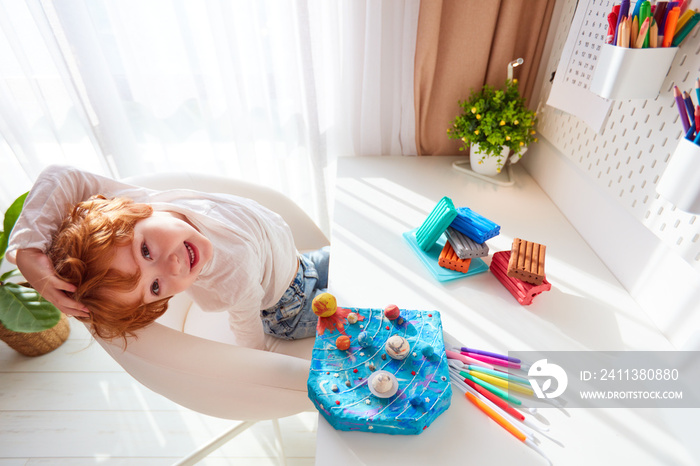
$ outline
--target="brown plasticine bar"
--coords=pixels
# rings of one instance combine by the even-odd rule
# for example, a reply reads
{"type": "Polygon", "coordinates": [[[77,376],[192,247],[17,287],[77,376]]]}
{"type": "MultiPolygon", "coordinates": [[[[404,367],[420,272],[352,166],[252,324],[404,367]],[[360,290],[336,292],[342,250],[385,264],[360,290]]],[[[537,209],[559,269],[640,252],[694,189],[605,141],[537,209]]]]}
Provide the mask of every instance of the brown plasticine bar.
{"type": "Polygon", "coordinates": [[[507,271],[507,276],[519,279],[534,285],[541,285],[545,277],[544,264],[545,258],[546,246],[541,244],[523,240],[516,237],[513,241],[507,271]]]}

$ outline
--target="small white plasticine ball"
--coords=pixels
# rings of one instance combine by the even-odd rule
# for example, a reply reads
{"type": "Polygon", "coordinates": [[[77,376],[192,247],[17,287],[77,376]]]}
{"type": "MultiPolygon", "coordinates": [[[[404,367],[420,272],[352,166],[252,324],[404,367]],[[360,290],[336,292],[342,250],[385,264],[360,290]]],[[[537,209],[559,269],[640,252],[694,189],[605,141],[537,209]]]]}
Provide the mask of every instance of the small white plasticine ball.
{"type": "Polygon", "coordinates": [[[410,345],[408,341],[403,337],[399,335],[392,335],[387,341],[385,347],[386,352],[391,358],[397,360],[401,360],[405,359],[408,355],[410,351],[410,345]]]}

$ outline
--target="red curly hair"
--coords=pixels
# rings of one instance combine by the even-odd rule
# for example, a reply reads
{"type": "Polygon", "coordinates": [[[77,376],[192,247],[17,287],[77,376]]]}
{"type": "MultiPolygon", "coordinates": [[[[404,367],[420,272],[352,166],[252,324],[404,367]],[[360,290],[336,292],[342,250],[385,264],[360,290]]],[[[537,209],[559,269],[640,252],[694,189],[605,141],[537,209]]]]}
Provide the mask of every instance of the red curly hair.
{"type": "Polygon", "coordinates": [[[150,324],[166,311],[169,297],[151,303],[139,302],[124,302],[119,300],[119,294],[133,290],[137,286],[140,276],[139,272],[131,275],[110,268],[117,247],[128,245],[133,239],[133,227],[138,221],[150,217],[153,211],[150,205],[137,203],[125,198],[106,199],[102,196],[94,196],[88,200],[75,205],[64,220],[53,240],[48,254],[59,277],[77,287],[72,297],[90,310],[90,316],[80,319],[90,323],[95,334],[104,339],[110,340],[119,337],[126,338],[134,335],[137,330],[150,324]]]}

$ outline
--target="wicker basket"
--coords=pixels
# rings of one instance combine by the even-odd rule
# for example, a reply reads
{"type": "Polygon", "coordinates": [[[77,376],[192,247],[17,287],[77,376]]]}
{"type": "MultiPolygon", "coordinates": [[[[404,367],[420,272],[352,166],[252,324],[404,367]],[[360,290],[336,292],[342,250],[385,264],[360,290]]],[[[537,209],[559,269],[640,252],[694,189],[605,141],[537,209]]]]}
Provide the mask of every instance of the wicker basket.
{"type": "Polygon", "coordinates": [[[65,314],[61,314],[60,320],[54,327],[40,332],[30,333],[24,333],[16,332],[6,329],[0,322],[0,339],[6,343],[12,348],[23,355],[30,356],[37,356],[45,354],[52,351],[60,346],[65,342],[69,335],[70,331],[70,325],[65,314]]]}

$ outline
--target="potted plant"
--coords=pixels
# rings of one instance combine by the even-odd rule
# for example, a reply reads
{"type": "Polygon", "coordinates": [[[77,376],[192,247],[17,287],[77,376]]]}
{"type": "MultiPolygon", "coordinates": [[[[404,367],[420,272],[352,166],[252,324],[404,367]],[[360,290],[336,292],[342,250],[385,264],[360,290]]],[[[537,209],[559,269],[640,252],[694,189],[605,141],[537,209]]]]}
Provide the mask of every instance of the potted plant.
{"type": "Polygon", "coordinates": [[[478,91],[472,91],[468,100],[458,102],[463,111],[451,122],[452,127],[447,130],[450,139],[458,139],[463,142],[459,150],[469,149],[471,169],[478,173],[495,175],[499,173],[511,155],[517,161],[525,152],[529,144],[537,141],[535,127],[537,121],[535,112],[528,109],[517,88],[517,80],[506,80],[505,90],[499,90],[489,85],[485,85],[478,91]]]}
{"type": "MultiPolygon", "coordinates": [[[[27,284],[11,282],[10,279],[21,274],[15,269],[0,275],[0,339],[17,351],[28,356],[36,356],[47,353],[61,345],[68,338],[70,327],[66,317],[54,306],[43,298],[27,284]]],[[[2,264],[8,244],[10,233],[22,209],[26,193],[14,201],[5,214],[2,231],[0,231],[0,265],[2,264]]]]}

